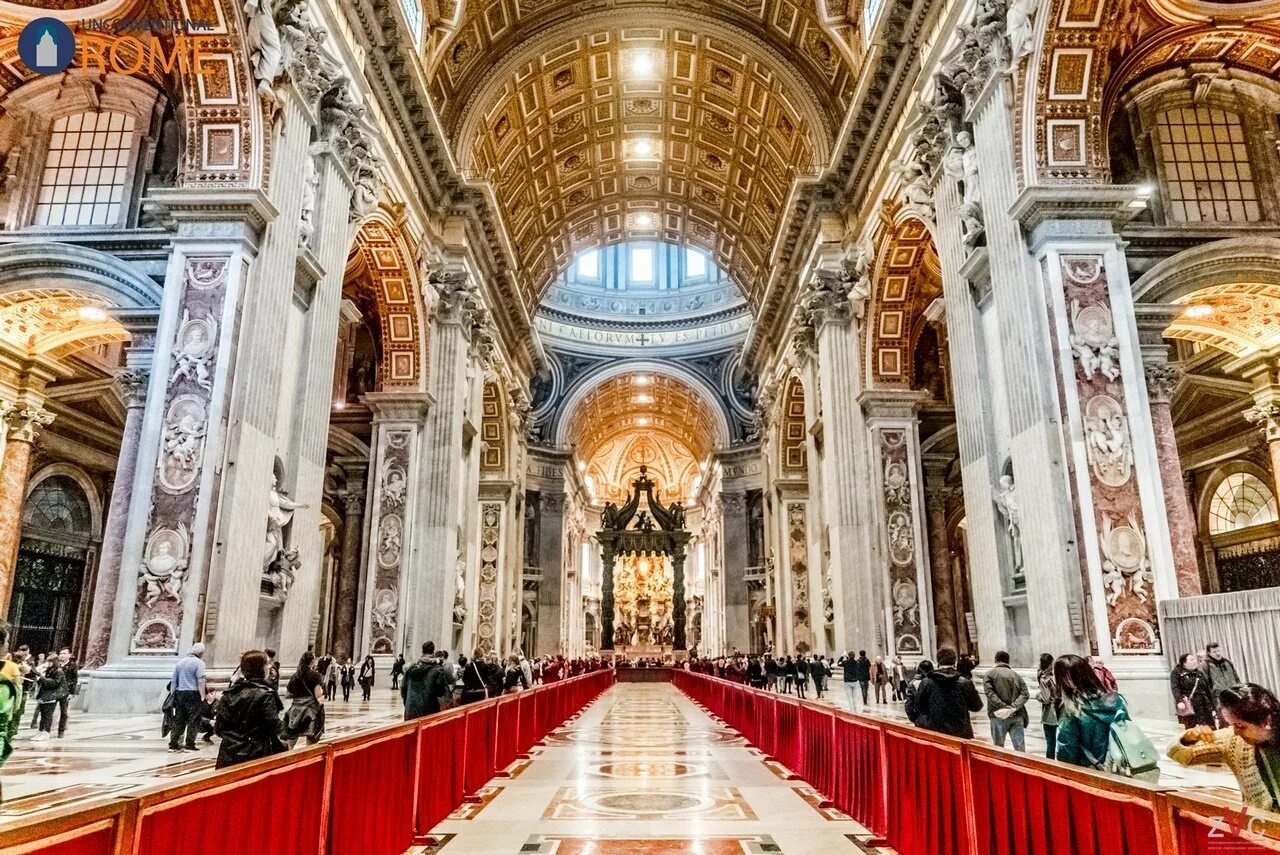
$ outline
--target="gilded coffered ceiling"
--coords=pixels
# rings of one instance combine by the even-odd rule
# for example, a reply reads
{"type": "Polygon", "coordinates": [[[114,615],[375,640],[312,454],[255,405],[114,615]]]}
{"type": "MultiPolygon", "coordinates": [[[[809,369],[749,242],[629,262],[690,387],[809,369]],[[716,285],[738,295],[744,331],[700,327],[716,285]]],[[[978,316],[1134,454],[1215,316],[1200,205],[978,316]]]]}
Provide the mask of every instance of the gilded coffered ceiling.
{"type": "Polygon", "coordinates": [[[1166,330],[1166,337],[1188,340],[1215,347],[1239,357],[1273,352],[1280,347],[1280,289],[1274,285],[1235,283],[1202,290],[1175,301],[1186,306],[1185,312],[1166,330]]]}
{"type": "Polygon", "coordinates": [[[61,288],[20,291],[0,296],[0,341],[9,352],[28,358],[43,356],[56,359],[87,348],[111,342],[126,341],[129,336],[119,322],[110,317],[107,311],[108,304],[100,298],[61,288]]]}
{"type": "Polygon", "coordinates": [[[649,435],[660,445],[682,448],[682,454],[699,461],[724,439],[715,412],[699,391],[683,381],[671,376],[649,372],[638,372],[606,379],[580,399],[566,415],[568,444],[574,448],[580,460],[593,462],[604,447],[620,437],[649,435]]]}
{"type": "MultiPolygon", "coordinates": [[[[849,96],[855,59],[816,18],[816,7],[773,3],[752,7],[756,14],[774,16],[750,30],[661,6],[649,12],[593,13],[549,28],[498,56],[496,45],[515,41],[494,34],[502,29],[485,17],[463,26],[471,28],[437,64],[433,87],[465,177],[491,186],[517,259],[526,302],[531,308],[554,277],[583,249],[630,240],[660,240],[702,248],[757,302],[766,277],[770,255],[798,180],[814,179],[826,163],[849,96]],[[467,85],[471,65],[481,61],[488,68],[483,80],[467,85]],[[476,44],[461,51],[463,69],[448,71],[460,46],[476,44]]],[[[493,4],[489,9],[515,13],[504,4],[493,4]]]]}

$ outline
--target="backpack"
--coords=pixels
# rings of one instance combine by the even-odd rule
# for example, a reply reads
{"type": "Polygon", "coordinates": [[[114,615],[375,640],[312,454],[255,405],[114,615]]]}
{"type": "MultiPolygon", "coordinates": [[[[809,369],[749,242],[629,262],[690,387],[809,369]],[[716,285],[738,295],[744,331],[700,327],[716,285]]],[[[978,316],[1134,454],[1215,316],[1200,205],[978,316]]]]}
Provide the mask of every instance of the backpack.
{"type": "Polygon", "coordinates": [[[1150,739],[1128,715],[1127,711],[1121,710],[1109,726],[1107,755],[1102,761],[1097,760],[1082,745],[1082,751],[1094,768],[1124,777],[1137,779],[1153,784],[1158,783],[1160,772],[1158,765],[1159,755],[1150,739]]]}

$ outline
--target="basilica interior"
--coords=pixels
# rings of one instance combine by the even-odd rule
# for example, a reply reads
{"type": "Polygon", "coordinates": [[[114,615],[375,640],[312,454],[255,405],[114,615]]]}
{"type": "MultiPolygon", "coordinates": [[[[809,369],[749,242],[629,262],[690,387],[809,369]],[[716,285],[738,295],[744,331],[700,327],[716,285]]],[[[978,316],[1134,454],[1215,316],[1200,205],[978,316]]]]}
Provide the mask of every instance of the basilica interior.
{"type": "Polygon", "coordinates": [[[212,672],[228,675],[249,647],[388,661],[429,641],[452,651],[625,657],[866,651],[916,662],[945,647],[1030,668],[1041,652],[1096,654],[1128,685],[1134,707],[1169,716],[1167,675],[1175,656],[1218,638],[1256,682],[1280,686],[1280,135],[1280,10],[1265,0],[854,0],[673,3],[569,0],[183,0],[42,0],[0,3],[0,402],[5,426],[0,474],[0,600],[19,642],[40,653],[69,647],[83,667],[85,707],[102,713],[154,710],[177,655],[202,642],[212,672]],[[50,16],[109,44],[108,63],[82,55],[55,75],[32,72],[19,57],[19,33],[35,16],[50,16]],[[204,53],[193,62],[133,62],[140,51],[183,52],[183,35],[102,32],[92,21],[133,18],[195,20],[204,53]]]}

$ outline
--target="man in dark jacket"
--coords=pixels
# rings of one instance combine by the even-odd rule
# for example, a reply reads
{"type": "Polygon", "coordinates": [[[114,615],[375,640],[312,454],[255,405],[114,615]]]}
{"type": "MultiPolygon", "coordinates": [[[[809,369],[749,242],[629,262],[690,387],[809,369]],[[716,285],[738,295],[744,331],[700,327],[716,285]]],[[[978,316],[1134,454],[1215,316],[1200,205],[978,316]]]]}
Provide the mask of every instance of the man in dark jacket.
{"type": "Polygon", "coordinates": [[[915,700],[916,716],[913,722],[920,728],[963,738],[972,739],[974,735],[969,713],[980,711],[983,705],[976,688],[970,679],[961,676],[956,670],[957,655],[954,649],[944,648],[938,651],[938,667],[923,678],[915,700]]]}
{"type": "Polygon", "coordinates": [[[404,717],[405,721],[440,712],[440,700],[448,690],[449,681],[431,642],[427,642],[423,647],[423,656],[405,669],[400,687],[400,691],[404,704],[404,717]]]}
{"type": "Polygon", "coordinates": [[[841,669],[841,674],[849,710],[859,709],[856,702],[856,690],[855,685],[858,679],[858,663],[850,650],[840,659],[838,664],[841,669]]]}
{"type": "Polygon", "coordinates": [[[283,752],[288,749],[281,736],[281,713],[283,706],[279,696],[268,680],[269,660],[264,652],[249,651],[242,656],[240,669],[242,677],[223,692],[214,707],[214,727],[221,739],[215,768],[221,768],[283,752]]]}
{"type": "Polygon", "coordinates": [[[859,651],[859,653],[856,665],[857,680],[860,686],[862,702],[865,707],[869,702],[869,686],[871,678],[871,662],[865,651],[859,651]]]}
{"type": "Polygon", "coordinates": [[[1209,693],[1213,703],[1219,727],[1227,727],[1220,710],[1219,695],[1224,689],[1233,688],[1243,683],[1234,665],[1225,655],[1218,642],[1211,642],[1206,647],[1202,668],[1207,678],[1209,693]]]}
{"type": "Polygon", "coordinates": [[[918,697],[920,688],[924,680],[934,667],[933,663],[928,660],[923,660],[917,665],[916,675],[908,684],[904,693],[905,705],[905,713],[910,721],[915,723],[919,713],[918,706],[918,697]]]}
{"type": "Polygon", "coordinates": [[[1004,747],[1006,735],[1010,737],[1016,751],[1025,751],[1025,728],[1030,721],[1025,706],[1029,699],[1029,690],[1024,679],[1011,668],[1009,654],[1005,651],[998,651],[995,655],[995,666],[986,673],[983,681],[993,742],[998,747],[1004,747]]]}

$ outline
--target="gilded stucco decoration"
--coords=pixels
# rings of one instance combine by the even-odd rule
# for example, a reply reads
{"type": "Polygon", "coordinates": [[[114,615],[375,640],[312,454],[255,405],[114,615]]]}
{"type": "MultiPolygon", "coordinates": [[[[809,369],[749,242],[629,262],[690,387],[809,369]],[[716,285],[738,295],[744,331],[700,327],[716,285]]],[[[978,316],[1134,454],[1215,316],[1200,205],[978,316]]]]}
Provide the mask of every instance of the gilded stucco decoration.
{"type": "Polygon", "coordinates": [[[923,222],[915,217],[902,220],[886,243],[874,281],[868,336],[869,377],[871,382],[885,386],[906,386],[911,384],[915,375],[913,361],[914,345],[925,322],[924,311],[942,292],[940,263],[931,235],[923,222]]]}
{"type": "Polygon", "coordinates": [[[382,363],[379,367],[382,389],[414,389],[419,387],[424,375],[427,344],[424,328],[421,292],[404,240],[397,229],[377,218],[366,221],[361,227],[347,261],[345,280],[349,288],[363,288],[369,292],[377,305],[381,329],[382,363]]]}

